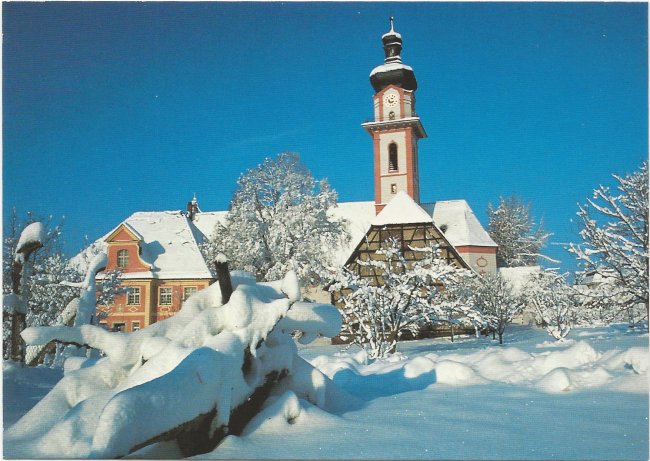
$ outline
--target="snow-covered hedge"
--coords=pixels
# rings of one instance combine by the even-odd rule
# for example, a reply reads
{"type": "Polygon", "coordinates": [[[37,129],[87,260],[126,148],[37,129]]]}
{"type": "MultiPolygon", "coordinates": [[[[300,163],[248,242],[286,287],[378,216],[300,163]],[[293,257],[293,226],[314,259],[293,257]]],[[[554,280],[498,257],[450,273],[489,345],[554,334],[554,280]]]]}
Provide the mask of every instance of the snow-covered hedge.
{"type": "Polygon", "coordinates": [[[223,304],[218,283],[188,298],[178,315],[132,333],[109,332],[93,325],[74,327],[32,327],[24,331],[22,336],[29,345],[45,344],[52,340],[89,346],[99,350],[106,356],[97,360],[75,358],[66,368],[65,376],[51,392],[5,434],[5,453],[15,457],[33,458],[52,457],[58,458],[119,457],[156,441],[176,439],[196,430],[197,423],[208,423],[208,439],[227,433],[231,415],[250,400],[257,390],[286,375],[283,385],[316,404],[322,404],[326,378],[297,356],[292,334],[296,330],[302,332],[301,341],[308,342],[319,335],[334,336],[341,330],[341,317],[337,309],[329,305],[296,302],[300,293],[296,275],[291,272],[281,281],[256,284],[250,277],[233,274],[234,291],[227,304],[223,304]]]}

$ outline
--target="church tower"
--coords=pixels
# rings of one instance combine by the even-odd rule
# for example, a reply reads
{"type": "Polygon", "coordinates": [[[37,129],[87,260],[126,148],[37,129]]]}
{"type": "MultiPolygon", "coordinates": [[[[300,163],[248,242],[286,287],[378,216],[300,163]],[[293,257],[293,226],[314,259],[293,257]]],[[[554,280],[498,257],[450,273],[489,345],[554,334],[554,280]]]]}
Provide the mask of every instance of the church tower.
{"type": "Polygon", "coordinates": [[[374,109],[374,121],[361,124],[373,138],[374,159],[375,210],[378,214],[399,191],[404,191],[420,204],[418,165],[418,140],[427,136],[415,110],[415,94],[417,83],[412,68],[402,63],[401,55],[402,45],[401,35],[394,30],[393,17],[390,17],[390,30],[382,36],[385,59],[383,64],[373,69],[370,75],[370,82],[375,92],[373,97],[374,109]]]}

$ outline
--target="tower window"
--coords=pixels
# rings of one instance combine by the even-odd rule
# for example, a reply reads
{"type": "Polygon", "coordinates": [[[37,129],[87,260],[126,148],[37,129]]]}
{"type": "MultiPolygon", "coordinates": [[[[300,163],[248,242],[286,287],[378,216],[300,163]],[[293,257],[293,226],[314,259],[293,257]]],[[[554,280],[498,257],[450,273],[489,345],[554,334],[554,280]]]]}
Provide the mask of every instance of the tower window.
{"type": "Polygon", "coordinates": [[[396,143],[391,143],[389,146],[389,163],[388,168],[390,172],[393,172],[398,171],[398,162],[397,147],[396,143]]]}
{"type": "Polygon", "coordinates": [[[394,111],[390,111],[389,114],[389,120],[394,120],[395,118],[395,113],[394,111]]]}
{"type": "Polygon", "coordinates": [[[397,189],[396,184],[391,184],[391,194],[395,194],[397,193],[397,189]]]}
{"type": "Polygon", "coordinates": [[[123,268],[127,267],[128,265],[129,259],[128,250],[122,249],[123,250],[118,250],[117,255],[117,266],[123,268]]]}

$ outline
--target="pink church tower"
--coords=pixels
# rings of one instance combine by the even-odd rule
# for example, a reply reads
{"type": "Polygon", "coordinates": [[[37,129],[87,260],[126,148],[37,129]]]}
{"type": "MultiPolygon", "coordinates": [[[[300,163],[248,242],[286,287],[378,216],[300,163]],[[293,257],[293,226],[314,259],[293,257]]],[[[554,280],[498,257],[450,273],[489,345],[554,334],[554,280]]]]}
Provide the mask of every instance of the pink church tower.
{"type": "Polygon", "coordinates": [[[394,30],[393,17],[390,17],[390,30],[382,38],[385,55],[384,63],[371,71],[370,78],[371,84],[375,91],[373,98],[374,108],[374,121],[361,124],[373,138],[374,162],[375,210],[378,214],[399,191],[405,191],[416,203],[420,203],[418,163],[418,140],[427,136],[425,131],[415,110],[415,92],[417,88],[417,82],[412,68],[402,63],[401,55],[402,45],[401,35],[394,30]]]}

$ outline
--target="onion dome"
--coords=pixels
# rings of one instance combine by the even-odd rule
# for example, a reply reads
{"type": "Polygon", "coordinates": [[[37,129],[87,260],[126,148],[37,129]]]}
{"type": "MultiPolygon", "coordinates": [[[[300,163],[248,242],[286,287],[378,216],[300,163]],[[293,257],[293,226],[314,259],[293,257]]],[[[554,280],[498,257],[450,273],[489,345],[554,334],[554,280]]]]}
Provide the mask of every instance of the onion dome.
{"type": "Polygon", "coordinates": [[[390,16],[390,30],[382,36],[382,41],[385,54],[385,60],[383,64],[373,69],[370,75],[370,81],[376,93],[380,91],[387,86],[392,84],[407,90],[413,91],[417,89],[417,82],[412,68],[402,63],[401,55],[402,45],[402,38],[400,34],[394,30],[394,18],[390,16]]]}

